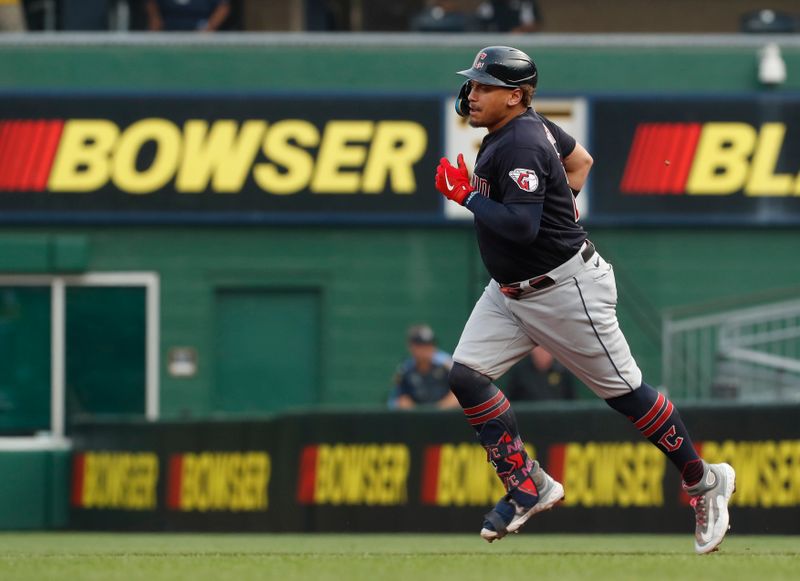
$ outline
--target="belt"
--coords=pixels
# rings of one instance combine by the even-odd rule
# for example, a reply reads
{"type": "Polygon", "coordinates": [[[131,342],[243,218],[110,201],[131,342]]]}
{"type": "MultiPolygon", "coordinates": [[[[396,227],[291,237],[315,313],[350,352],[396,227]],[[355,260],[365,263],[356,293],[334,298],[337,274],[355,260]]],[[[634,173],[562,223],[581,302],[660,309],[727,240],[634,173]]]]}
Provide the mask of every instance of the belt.
{"type": "MultiPolygon", "coordinates": [[[[500,291],[506,296],[513,299],[517,299],[532,292],[543,290],[555,285],[555,280],[545,274],[525,281],[513,283],[505,285],[500,284],[500,291]]],[[[595,253],[596,249],[593,243],[587,240],[587,244],[581,252],[581,257],[584,262],[588,262],[595,253]]]]}

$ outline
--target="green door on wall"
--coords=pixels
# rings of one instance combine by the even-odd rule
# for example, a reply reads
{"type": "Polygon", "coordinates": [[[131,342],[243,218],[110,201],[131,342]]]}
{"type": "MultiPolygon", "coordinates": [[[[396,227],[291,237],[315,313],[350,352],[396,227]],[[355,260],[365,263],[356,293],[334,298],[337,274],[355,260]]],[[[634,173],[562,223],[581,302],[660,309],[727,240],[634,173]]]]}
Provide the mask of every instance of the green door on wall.
{"type": "Polygon", "coordinates": [[[319,333],[319,293],[312,291],[288,291],[224,289],[216,293],[216,351],[215,356],[216,374],[214,411],[246,413],[278,412],[287,408],[315,404],[318,400],[319,333]]]}
{"type": "Polygon", "coordinates": [[[98,415],[114,414],[143,416],[145,412],[146,356],[146,291],[144,287],[99,287],[84,286],[66,288],[66,404],[68,421],[98,415]]]}

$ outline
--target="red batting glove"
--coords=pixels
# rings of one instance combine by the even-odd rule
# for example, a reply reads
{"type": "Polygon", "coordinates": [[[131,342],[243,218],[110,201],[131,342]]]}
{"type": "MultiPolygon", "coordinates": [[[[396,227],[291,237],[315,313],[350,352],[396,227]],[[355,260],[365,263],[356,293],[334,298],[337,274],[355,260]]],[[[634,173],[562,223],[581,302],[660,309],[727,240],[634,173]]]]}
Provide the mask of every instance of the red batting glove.
{"type": "Polygon", "coordinates": [[[435,186],[445,197],[462,205],[467,197],[473,190],[470,180],[468,170],[464,162],[463,155],[459,154],[457,158],[458,167],[453,167],[447,158],[441,158],[437,171],[435,179],[435,186]]]}

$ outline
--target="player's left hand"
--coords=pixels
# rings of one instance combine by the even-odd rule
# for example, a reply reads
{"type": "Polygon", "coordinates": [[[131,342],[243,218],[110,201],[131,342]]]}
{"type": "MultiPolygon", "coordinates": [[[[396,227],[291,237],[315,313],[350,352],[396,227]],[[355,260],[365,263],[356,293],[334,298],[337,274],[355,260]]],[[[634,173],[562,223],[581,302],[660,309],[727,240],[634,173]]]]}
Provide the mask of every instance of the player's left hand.
{"type": "Polygon", "coordinates": [[[463,158],[463,154],[459,154],[457,158],[457,167],[452,166],[447,158],[441,158],[437,171],[435,179],[436,188],[446,197],[458,203],[463,205],[465,199],[473,190],[470,180],[469,173],[463,158]]]}

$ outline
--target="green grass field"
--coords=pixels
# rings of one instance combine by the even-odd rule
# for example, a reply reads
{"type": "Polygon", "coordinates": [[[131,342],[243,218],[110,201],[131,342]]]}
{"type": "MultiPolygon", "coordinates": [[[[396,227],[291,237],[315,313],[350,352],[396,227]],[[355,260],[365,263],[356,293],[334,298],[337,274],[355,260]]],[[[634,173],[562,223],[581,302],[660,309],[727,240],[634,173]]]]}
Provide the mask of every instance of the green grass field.
{"type": "Polygon", "coordinates": [[[729,536],[718,553],[706,556],[694,556],[691,536],[624,535],[555,535],[519,534],[488,546],[475,535],[328,535],[152,534],[0,533],[0,580],[5,581],[105,581],[132,580],[155,581],[170,580],[213,581],[271,579],[284,581],[323,580],[420,581],[424,579],[467,580],[555,579],[559,581],[685,579],[734,581],[739,580],[800,579],[800,537],[729,536]]]}

